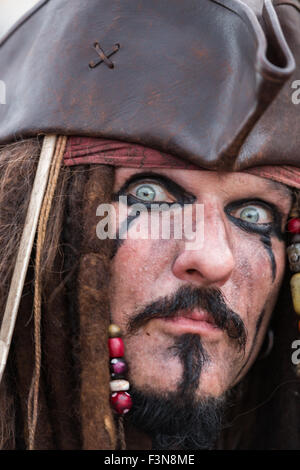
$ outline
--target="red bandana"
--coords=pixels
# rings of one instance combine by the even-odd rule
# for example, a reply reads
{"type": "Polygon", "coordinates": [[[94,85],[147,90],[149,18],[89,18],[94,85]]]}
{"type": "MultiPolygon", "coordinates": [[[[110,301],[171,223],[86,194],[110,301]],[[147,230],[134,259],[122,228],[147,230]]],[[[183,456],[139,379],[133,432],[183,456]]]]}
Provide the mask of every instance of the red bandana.
{"type": "MultiPolygon", "coordinates": [[[[64,161],[65,165],[70,166],[85,164],[105,164],[118,167],[149,168],[171,168],[199,170],[197,165],[187,162],[179,158],[142,145],[99,138],[81,137],[69,137],[64,156],[64,161]]],[[[292,166],[266,166],[254,167],[243,171],[244,172],[269,179],[300,189],[300,168],[292,166]]]]}

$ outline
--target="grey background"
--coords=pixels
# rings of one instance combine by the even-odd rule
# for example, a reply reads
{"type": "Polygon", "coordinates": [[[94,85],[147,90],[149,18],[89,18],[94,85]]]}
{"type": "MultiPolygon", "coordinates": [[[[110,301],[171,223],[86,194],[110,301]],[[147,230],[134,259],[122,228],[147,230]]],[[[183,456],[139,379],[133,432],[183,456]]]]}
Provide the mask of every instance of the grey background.
{"type": "Polygon", "coordinates": [[[21,16],[35,4],[39,0],[0,0],[0,38],[21,16]]]}

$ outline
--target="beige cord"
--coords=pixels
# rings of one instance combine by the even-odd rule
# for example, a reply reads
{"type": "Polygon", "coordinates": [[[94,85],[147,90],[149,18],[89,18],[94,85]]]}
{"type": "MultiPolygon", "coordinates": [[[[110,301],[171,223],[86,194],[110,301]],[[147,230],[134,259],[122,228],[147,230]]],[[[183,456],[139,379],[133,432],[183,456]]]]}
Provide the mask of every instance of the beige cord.
{"type": "Polygon", "coordinates": [[[55,151],[57,139],[57,135],[45,135],[42,148],[38,164],[25,220],[24,227],[19,246],[9,290],[0,332],[0,382],[2,379],[7,361],[20,303],[33,245],[35,237],[42,204],[46,190],[48,179],[50,173],[51,165],[55,151]]]}
{"type": "Polygon", "coordinates": [[[52,203],[58,179],[64,152],[67,140],[66,136],[60,136],[57,141],[56,148],[49,176],[47,188],[40,215],[37,236],[36,256],[35,267],[34,298],[34,331],[35,357],[34,372],[29,394],[28,403],[28,445],[30,451],[34,449],[35,434],[38,414],[38,402],[41,362],[41,306],[42,302],[41,285],[41,258],[46,234],[46,230],[52,203]]]}

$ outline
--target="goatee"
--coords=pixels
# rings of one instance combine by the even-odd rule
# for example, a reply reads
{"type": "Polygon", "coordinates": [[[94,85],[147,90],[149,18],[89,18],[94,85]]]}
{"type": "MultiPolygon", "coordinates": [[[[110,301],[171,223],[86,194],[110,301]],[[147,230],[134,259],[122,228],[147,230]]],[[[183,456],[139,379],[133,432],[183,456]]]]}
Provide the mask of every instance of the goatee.
{"type": "Polygon", "coordinates": [[[143,391],[132,388],[131,393],[133,400],[133,407],[126,419],[135,427],[146,433],[152,440],[152,448],[159,450],[183,450],[212,449],[222,427],[222,421],[225,399],[209,397],[205,399],[196,399],[196,394],[202,369],[209,362],[209,358],[203,347],[199,335],[186,334],[177,338],[174,344],[170,349],[174,355],[178,356],[183,366],[183,374],[175,392],[158,393],[153,391],[143,391]]]}

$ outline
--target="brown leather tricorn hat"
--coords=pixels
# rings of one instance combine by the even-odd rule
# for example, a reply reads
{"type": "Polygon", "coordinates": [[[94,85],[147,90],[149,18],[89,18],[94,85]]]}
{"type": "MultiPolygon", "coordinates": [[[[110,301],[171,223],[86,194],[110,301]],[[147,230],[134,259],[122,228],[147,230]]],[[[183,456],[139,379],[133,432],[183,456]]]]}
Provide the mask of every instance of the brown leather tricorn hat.
{"type": "Polygon", "coordinates": [[[90,0],[83,5],[81,0],[42,0],[0,42],[0,78],[6,85],[6,105],[0,105],[0,144],[40,134],[50,134],[97,136],[139,143],[195,162],[201,167],[213,169],[241,169],[260,164],[299,164],[300,135],[299,108],[293,104],[291,82],[297,78],[295,58],[300,79],[300,5],[298,0],[271,1],[247,0],[248,5],[237,0],[121,0],[90,0]]]}

